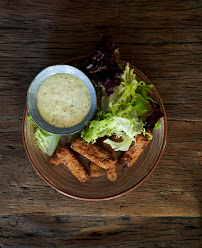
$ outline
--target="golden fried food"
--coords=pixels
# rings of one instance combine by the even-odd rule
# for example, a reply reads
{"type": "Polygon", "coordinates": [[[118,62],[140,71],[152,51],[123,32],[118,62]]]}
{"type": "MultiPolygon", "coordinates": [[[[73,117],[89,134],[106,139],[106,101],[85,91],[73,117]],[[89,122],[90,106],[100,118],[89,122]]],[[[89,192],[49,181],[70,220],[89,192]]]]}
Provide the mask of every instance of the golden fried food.
{"type": "Polygon", "coordinates": [[[113,167],[116,162],[111,156],[110,153],[109,153],[100,147],[94,144],[88,143],[86,142],[81,138],[77,136],[73,141],[71,144],[71,148],[75,151],[79,153],[83,156],[87,158],[91,161],[103,168],[106,169],[113,167]]]}
{"type": "Polygon", "coordinates": [[[115,181],[117,178],[117,171],[116,164],[113,165],[115,166],[108,168],[110,169],[106,169],[106,173],[107,177],[110,181],[115,181]]]}
{"type": "Polygon", "coordinates": [[[121,158],[120,157],[119,163],[123,166],[131,167],[135,162],[144,150],[148,144],[150,140],[146,139],[148,138],[146,137],[141,134],[136,136],[136,144],[134,141],[129,148],[129,150],[125,152],[121,158]]]}
{"type": "MultiPolygon", "coordinates": [[[[115,181],[117,178],[117,171],[116,164],[113,165],[113,166],[107,169],[106,170],[107,178],[111,181],[115,181]]],[[[107,138],[103,138],[101,139],[100,139],[99,143],[102,148],[108,152],[109,152],[113,159],[115,159],[115,154],[113,149],[109,144],[105,143],[104,144],[104,140],[107,138]]],[[[109,139],[114,139],[116,138],[112,138],[112,137],[109,139]]]]}
{"type": "Polygon", "coordinates": [[[86,182],[89,178],[89,176],[86,170],[85,169],[73,154],[66,146],[63,146],[61,149],[56,151],[56,154],[58,158],[71,172],[80,182],[86,182]]]}
{"type": "Polygon", "coordinates": [[[115,153],[113,148],[108,144],[104,142],[107,138],[102,138],[98,139],[98,145],[105,150],[110,153],[110,154],[115,160],[115,153]]]}
{"type": "Polygon", "coordinates": [[[93,162],[90,162],[90,176],[94,177],[98,177],[100,175],[100,171],[101,167],[93,162]]]}
{"type": "Polygon", "coordinates": [[[61,160],[58,158],[56,154],[53,154],[50,158],[49,162],[51,163],[49,164],[58,165],[62,164],[61,160]]]}

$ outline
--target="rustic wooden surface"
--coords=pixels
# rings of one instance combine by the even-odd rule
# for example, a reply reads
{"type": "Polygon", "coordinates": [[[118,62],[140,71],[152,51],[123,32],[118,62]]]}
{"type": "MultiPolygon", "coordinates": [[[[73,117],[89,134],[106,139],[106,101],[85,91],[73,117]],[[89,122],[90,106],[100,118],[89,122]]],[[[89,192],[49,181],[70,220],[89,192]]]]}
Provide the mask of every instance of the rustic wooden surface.
{"type": "Polygon", "coordinates": [[[167,248],[202,247],[200,222],[201,210],[201,136],[202,125],[201,118],[202,100],[201,87],[202,83],[201,66],[202,62],[201,45],[202,38],[201,33],[202,14],[201,1],[193,0],[153,1],[133,1],[103,1],[99,0],[91,1],[64,1],[44,0],[28,1],[1,0],[0,5],[0,107],[0,161],[1,165],[0,182],[0,247],[90,247],[130,247],[167,248]],[[158,166],[151,176],[138,188],[125,196],[113,200],[102,202],[86,202],[73,199],[63,196],[50,187],[37,175],[26,156],[22,141],[21,126],[22,116],[26,100],[26,92],[33,77],[45,67],[75,57],[89,54],[99,39],[99,32],[112,34],[120,49],[121,58],[130,62],[148,76],[156,86],[161,96],[166,108],[168,120],[168,136],[166,149],[158,166]]]}

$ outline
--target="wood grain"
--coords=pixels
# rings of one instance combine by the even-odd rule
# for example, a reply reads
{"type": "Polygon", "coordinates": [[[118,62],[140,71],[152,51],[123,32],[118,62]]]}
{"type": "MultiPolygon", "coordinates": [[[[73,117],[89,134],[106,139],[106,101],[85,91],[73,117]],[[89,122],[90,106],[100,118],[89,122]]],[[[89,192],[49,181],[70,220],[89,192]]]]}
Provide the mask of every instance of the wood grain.
{"type": "Polygon", "coordinates": [[[118,218],[111,218],[95,217],[93,220],[90,216],[84,217],[73,217],[69,215],[55,215],[51,216],[45,215],[26,215],[22,216],[6,216],[0,219],[2,226],[6,221],[6,227],[2,233],[2,247],[12,246],[14,240],[16,248],[20,247],[68,247],[72,248],[77,247],[122,247],[126,248],[131,247],[146,247],[150,248],[163,247],[184,247],[185,242],[188,248],[188,246],[200,247],[200,224],[197,218],[192,218],[138,218],[140,217],[132,218],[129,216],[125,216],[118,218]],[[188,239],[192,235],[192,240],[188,239]]]}
{"type": "Polygon", "coordinates": [[[202,14],[201,2],[197,0],[152,1],[121,1],[115,0],[107,2],[99,0],[91,1],[58,1],[50,0],[22,1],[2,0],[0,4],[0,147],[0,162],[1,166],[0,181],[0,247],[124,247],[178,248],[201,247],[201,227],[200,223],[202,194],[201,171],[202,158],[201,153],[201,136],[202,124],[201,120],[202,98],[201,88],[202,40],[201,30],[202,14]],[[60,63],[68,59],[89,54],[97,43],[101,32],[112,34],[120,49],[121,59],[128,61],[142,71],[155,85],[164,103],[168,119],[168,138],[165,151],[159,164],[151,176],[138,188],[125,196],[112,200],[99,203],[83,202],[63,196],[47,185],[39,177],[31,166],[27,158],[22,144],[21,127],[22,115],[26,101],[26,93],[30,83],[36,74],[47,66],[60,63]]]}

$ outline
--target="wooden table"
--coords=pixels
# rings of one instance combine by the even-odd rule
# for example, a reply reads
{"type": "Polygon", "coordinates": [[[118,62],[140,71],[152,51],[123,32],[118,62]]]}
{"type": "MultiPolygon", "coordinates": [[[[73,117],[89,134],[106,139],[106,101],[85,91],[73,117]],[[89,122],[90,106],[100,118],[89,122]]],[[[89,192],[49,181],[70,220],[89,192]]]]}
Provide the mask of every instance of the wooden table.
{"type": "Polygon", "coordinates": [[[0,4],[0,105],[0,161],[1,165],[0,182],[0,247],[69,247],[141,247],[147,248],[202,247],[200,236],[201,192],[201,133],[202,128],[201,115],[201,69],[202,59],[201,50],[201,2],[196,0],[184,1],[177,0],[169,1],[103,1],[99,0],[91,1],[58,1],[50,0],[22,1],[2,0],[0,4]],[[32,167],[24,151],[21,129],[22,116],[26,101],[26,93],[30,83],[36,74],[47,66],[58,63],[77,56],[89,55],[99,39],[100,32],[112,35],[120,49],[121,58],[128,61],[139,69],[151,79],[161,96],[166,108],[168,120],[168,136],[166,149],[157,168],[153,173],[142,185],[125,196],[112,200],[101,202],[86,202],[72,199],[60,194],[46,184],[37,174],[32,167]]]}

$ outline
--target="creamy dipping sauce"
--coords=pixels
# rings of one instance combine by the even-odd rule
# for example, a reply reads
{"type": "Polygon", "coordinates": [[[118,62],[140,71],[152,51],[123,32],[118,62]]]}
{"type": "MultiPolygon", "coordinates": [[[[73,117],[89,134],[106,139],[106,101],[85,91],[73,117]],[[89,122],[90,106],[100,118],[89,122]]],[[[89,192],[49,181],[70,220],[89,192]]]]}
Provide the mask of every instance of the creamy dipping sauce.
{"type": "Polygon", "coordinates": [[[88,88],[82,80],[75,76],[70,74],[64,73],[59,73],[47,78],[48,79],[44,80],[38,90],[36,100],[38,109],[42,118],[47,122],[52,125],[56,127],[65,128],[74,126],[80,123],[85,117],[89,113],[91,103],[90,92],[88,88]]]}

